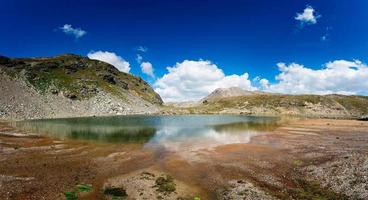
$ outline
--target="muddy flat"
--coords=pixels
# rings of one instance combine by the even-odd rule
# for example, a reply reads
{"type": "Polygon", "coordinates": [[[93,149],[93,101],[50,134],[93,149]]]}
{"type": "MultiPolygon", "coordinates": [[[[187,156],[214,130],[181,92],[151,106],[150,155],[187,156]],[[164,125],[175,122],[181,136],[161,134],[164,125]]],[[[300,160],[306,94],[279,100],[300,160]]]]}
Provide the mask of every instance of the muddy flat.
{"type": "MultiPolygon", "coordinates": [[[[104,137],[103,141],[95,142],[89,139],[93,136],[83,137],[73,134],[74,138],[59,135],[43,134],[15,126],[10,122],[0,122],[0,199],[145,199],[368,199],[368,122],[351,120],[309,119],[287,119],[256,129],[253,124],[246,124],[247,130],[245,135],[244,123],[232,122],[230,127],[225,124],[211,126],[211,132],[206,131],[199,137],[181,137],[183,130],[173,139],[170,134],[178,130],[170,128],[152,133],[152,137],[129,138],[129,142],[114,142],[122,137],[104,137]]],[[[103,132],[100,128],[92,132],[103,132]]],[[[147,134],[147,130],[137,134],[147,134]]]]}

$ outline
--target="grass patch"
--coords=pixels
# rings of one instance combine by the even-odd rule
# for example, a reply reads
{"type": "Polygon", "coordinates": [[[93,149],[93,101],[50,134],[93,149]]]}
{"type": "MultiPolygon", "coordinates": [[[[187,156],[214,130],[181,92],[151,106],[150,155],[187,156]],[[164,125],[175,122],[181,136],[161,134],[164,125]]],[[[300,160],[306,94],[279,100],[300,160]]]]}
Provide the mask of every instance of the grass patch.
{"type": "Polygon", "coordinates": [[[91,184],[78,184],[74,189],[73,191],[65,192],[64,191],[64,196],[66,200],[77,200],[78,198],[78,193],[83,193],[92,191],[93,188],[91,184]]]}
{"type": "Polygon", "coordinates": [[[78,198],[78,196],[76,192],[74,191],[70,192],[64,192],[64,196],[66,200],[77,200],[78,198]]]}
{"type": "Polygon", "coordinates": [[[92,191],[92,185],[90,184],[78,184],[77,187],[77,191],[80,192],[88,192],[92,191]]]}
{"type": "Polygon", "coordinates": [[[195,198],[191,197],[179,197],[175,200],[201,200],[200,197],[193,197],[195,198]]]}
{"type": "Polygon", "coordinates": [[[299,160],[294,160],[293,163],[295,166],[302,166],[303,165],[303,161],[299,160]]]}

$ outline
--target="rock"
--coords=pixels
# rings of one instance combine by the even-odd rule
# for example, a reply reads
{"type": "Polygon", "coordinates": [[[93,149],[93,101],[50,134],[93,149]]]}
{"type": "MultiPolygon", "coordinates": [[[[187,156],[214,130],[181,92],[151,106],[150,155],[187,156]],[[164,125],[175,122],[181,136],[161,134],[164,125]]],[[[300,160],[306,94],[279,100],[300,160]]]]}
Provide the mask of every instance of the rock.
{"type": "Polygon", "coordinates": [[[111,84],[116,84],[116,82],[114,76],[110,75],[104,75],[103,78],[103,80],[111,84]]]}
{"type": "Polygon", "coordinates": [[[368,115],[364,115],[360,117],[359,120],[364,121],[368,121],[368,115]]]}
{"type": "Polygon", "coordinates": [[[66,74],[73,74],[77,72],[78,70],[78,66],[74,64],[70,65],[65,66],[66,74]]]}
{"type": "Polygon", "coordinates": [[[121,83],[120,83],[122,88],[126,90],[130,89],[129,88],[127,83],[122,81],[121,83]]]}
{"type": "Polygon", "coordinates": [[[220,192],[219,196],[221,200],[226,200],[230,199],[239,200],[269,200],[276,199],[250,182],[243,180],[233,180],[229,182],[229,184],[228,188],[220,192]]]}
{"type": "Polygon", "coordinates": [[[59,92],[57,89],[52,89],[49,91],[53,94],[57,95],[59,92]]]}
{"type": "Polygon", "coordinates": [[[71,92],[65,92],[64,95],[66,97],[73,100],[77,99],[77,95],[75,93],[71,92]]]}
{"type": "Polygon", "coordinates": [[[104,194],[109,196],[116,197],[124,198],[128,196],[125,189],[121,187],[106,187],[104,190],[104,194]]]}

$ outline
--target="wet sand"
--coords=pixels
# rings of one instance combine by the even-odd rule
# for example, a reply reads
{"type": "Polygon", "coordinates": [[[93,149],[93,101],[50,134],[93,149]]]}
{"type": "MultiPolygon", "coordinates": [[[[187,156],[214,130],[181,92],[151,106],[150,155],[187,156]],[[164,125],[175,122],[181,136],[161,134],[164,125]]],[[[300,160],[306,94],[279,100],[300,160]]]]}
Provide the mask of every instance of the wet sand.
{"type": "Polygon", "coordinates": [[[367,177],[364,170],[368,170],[368,122],[349,120],[308,119],[304,120],[290,120],[274,130],[252,137],[248,144],[229,144],[207,148],[185,149],[177,151],[171,151],[165,148],[161,149],[142,148],[142,144],[99,144],[87,142],[67,140],[33,135],[10,126],[9,122],[0,122],[0,199],[64,199],[64,192],[71,191],[79,184],[84,183],[93,185],[92,191],[79,194],[79,199],[110,199],[112,197],[104,194],[104,189],[109,186],[124,188],[128,194],[127,199],[191,199],[198,197],[205,199],[309,199],[317,198],[334,199],[352,198],[353,193],[360,193],[353,198],[362,199],[368,198],[367,177]],[[175,192],[161,192],[154,188],[158,177],[168,175],[173,176],[175,188],[175,192]],[[340,180],[338,176],[343,170],[346,175],[342,180],[350,183],[344,187],[335,187],[333,183],[340,180]],[[364,174],[357,182],[359,174],[349,172],[351,165],[343,164],[347,162],[354,163],[355,170],[364,174]],[[332,164],[338,166],[336,172],[330,170],[332,164]],[[147,174],[155,174],[150,179],[142,175],[147,174]],[[330,177],[322,177],[325,172],[330,177]]]}

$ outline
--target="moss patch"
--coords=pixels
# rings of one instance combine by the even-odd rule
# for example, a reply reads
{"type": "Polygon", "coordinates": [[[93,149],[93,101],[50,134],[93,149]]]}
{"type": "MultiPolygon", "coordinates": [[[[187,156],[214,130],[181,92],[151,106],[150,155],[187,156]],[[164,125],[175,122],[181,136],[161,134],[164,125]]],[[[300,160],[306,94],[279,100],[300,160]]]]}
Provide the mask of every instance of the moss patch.
{"type": "Polygon", "coordinates": [[[167,176],[161,176],[156,179],[155,183],[156,183],[155,187],[157,187],[157,191],[166,193],[170,193],[175,191],[176,189],[176,184],[174,183],[174,179],[169,175],[165,175],[167,176]]]}
{"type": "Polygon", "coordinates": [[[90,184],[78,184],[77,187],[77,191],[80,192],[88,192],[92,191],[92,185],[90,184]]]}

